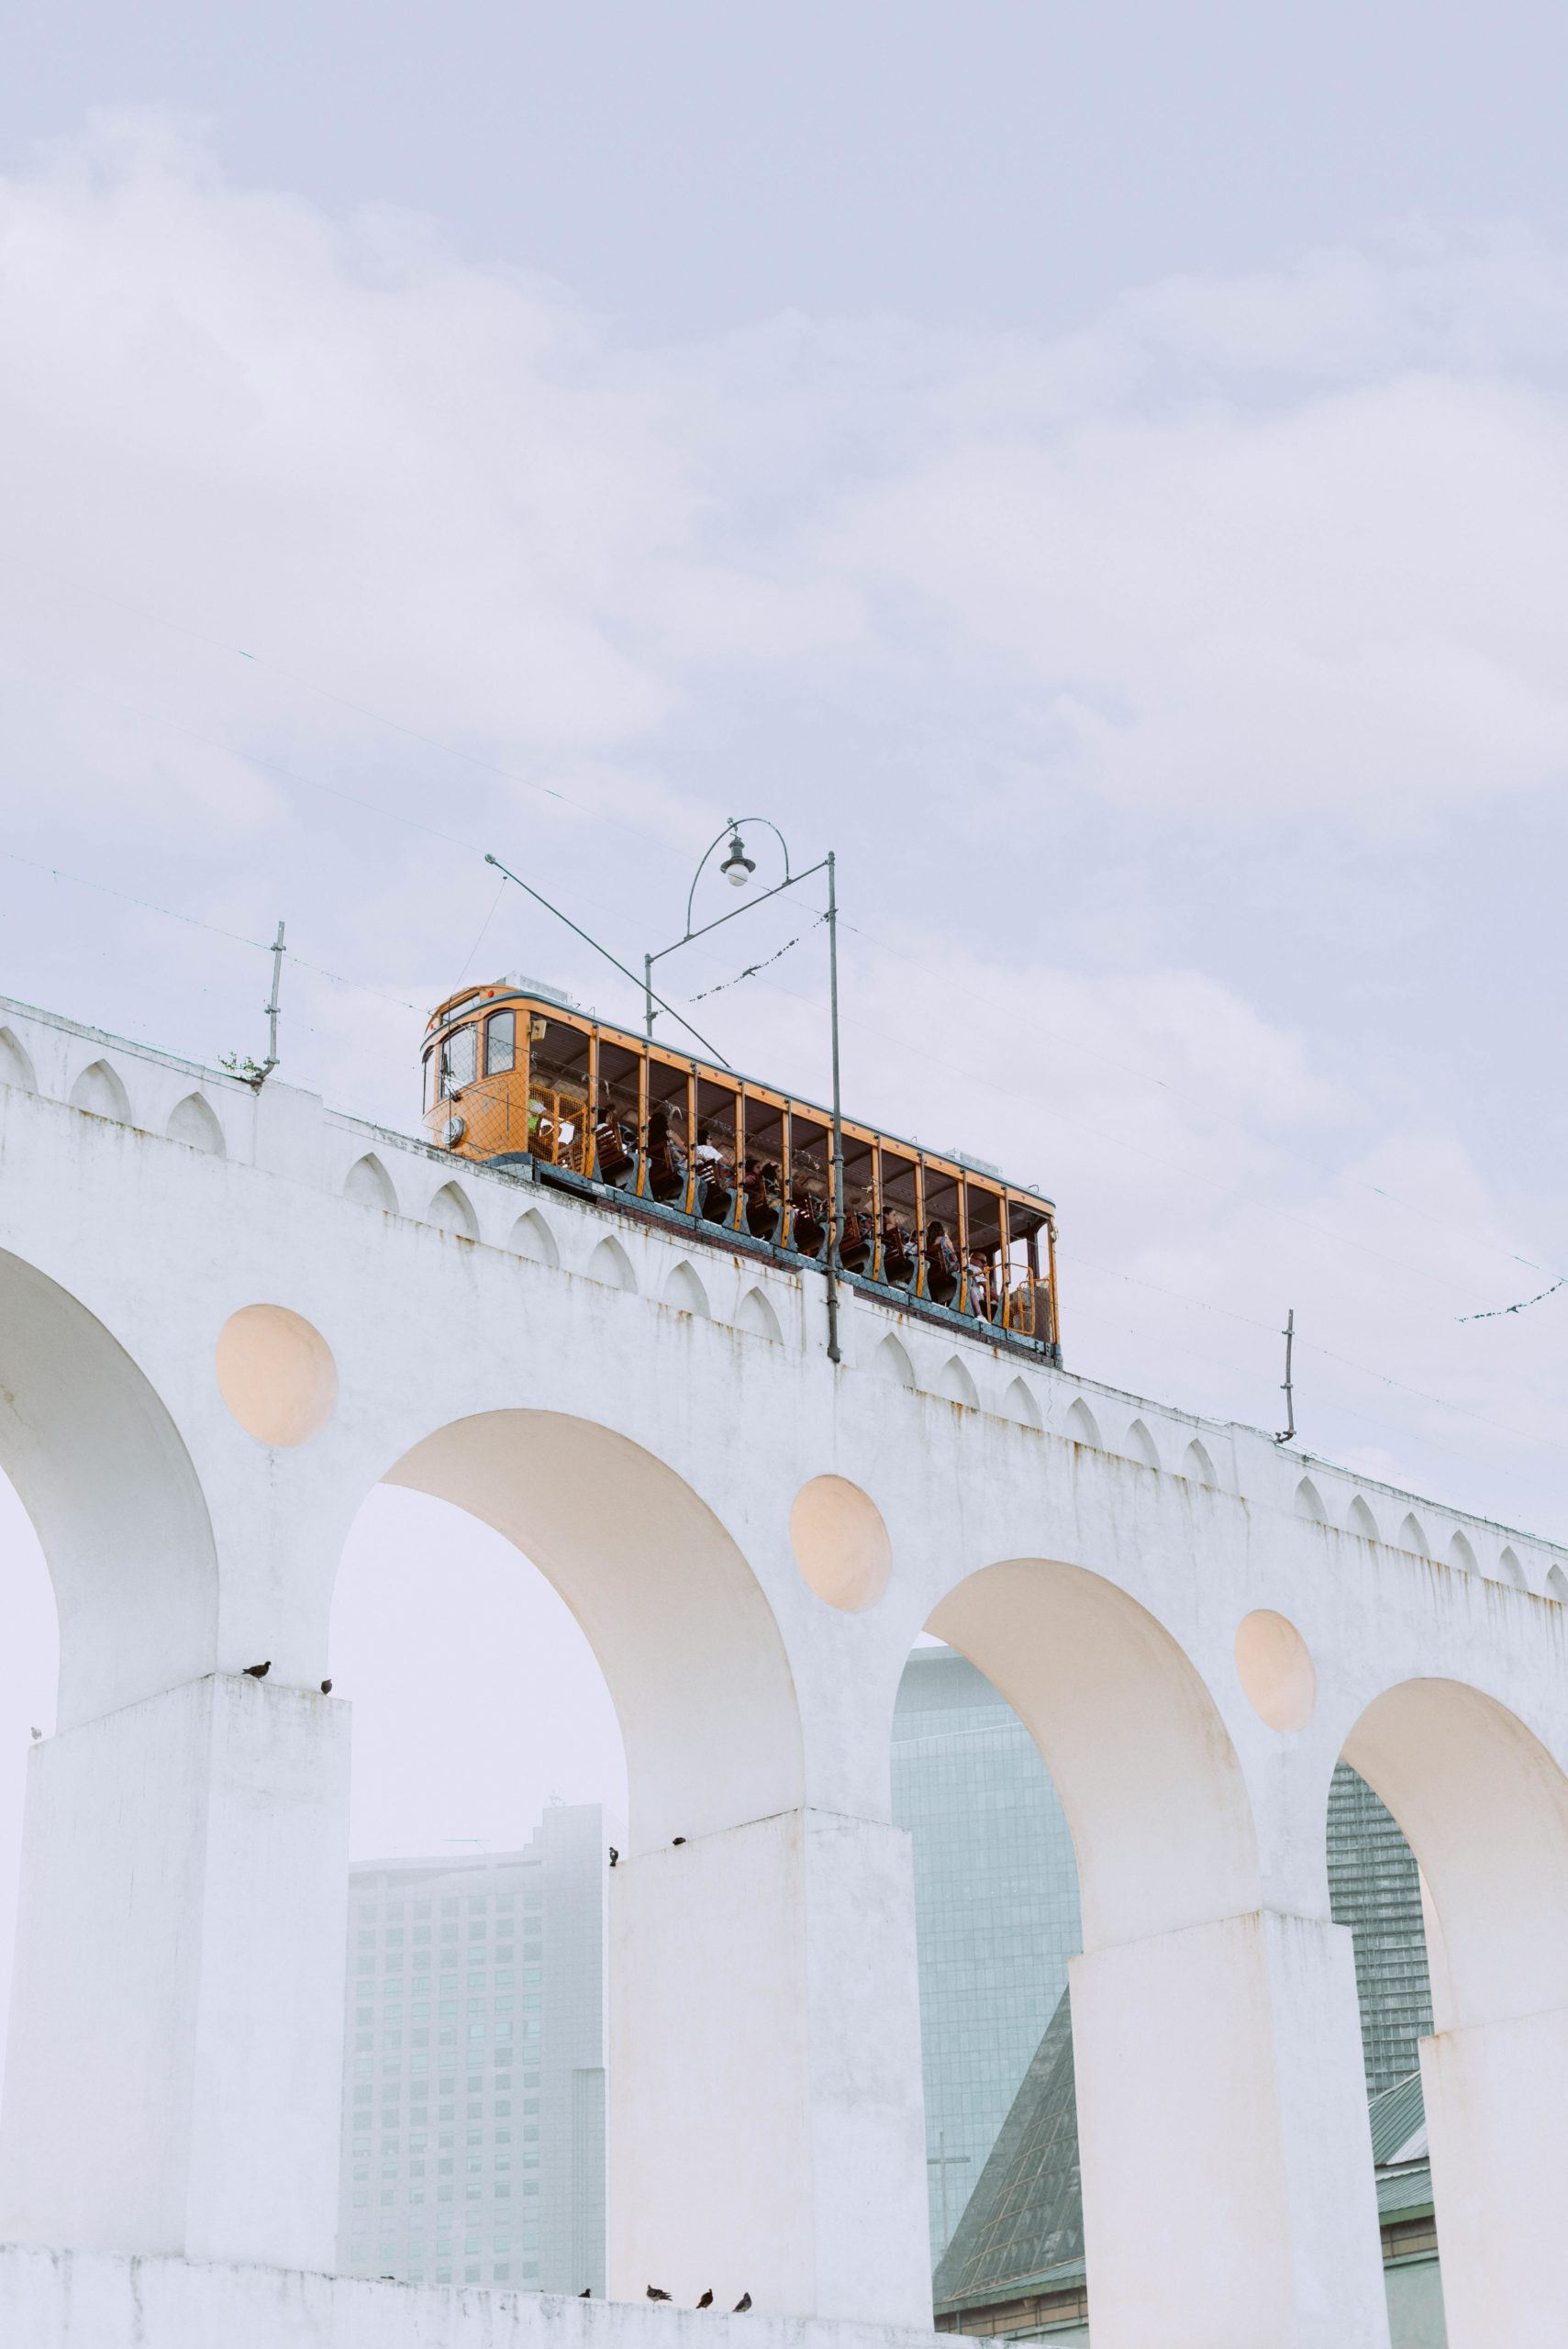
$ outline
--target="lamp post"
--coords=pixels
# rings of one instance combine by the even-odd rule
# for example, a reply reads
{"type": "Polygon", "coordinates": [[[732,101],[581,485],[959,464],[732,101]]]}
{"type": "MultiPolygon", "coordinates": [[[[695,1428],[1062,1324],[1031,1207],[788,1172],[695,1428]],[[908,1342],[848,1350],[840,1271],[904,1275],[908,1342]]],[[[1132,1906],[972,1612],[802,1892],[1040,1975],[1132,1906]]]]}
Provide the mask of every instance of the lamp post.
{"type": "Polygon", "coordinates": [[[777,826],[760,815],[728,819],[699,862],[690,887],[683,934],[667,947],[644,956],[645,1033],[651,1041],[656,997],[652,987],[653,966],[671,954],[822,872],[827,876],[831,1065],[832,1197],[826,1273],[828,1329],[828,1357],[836,1364],[842,1360],[839,1341],[839,1287],[843,1208],[844,1168],[841,1117],[837,941],[836,864],[834,852],[797,874],[791,869],[788,845],[777,826]],[[719,871],[734,887],[747,888],[756,870],[756,861],[747,852],[742,826],[762,826],[773,834],[784,858],[784,879],[695,930],[691,926],[696,888],[710,860],[722,844],[728,849],[719,871]]]}

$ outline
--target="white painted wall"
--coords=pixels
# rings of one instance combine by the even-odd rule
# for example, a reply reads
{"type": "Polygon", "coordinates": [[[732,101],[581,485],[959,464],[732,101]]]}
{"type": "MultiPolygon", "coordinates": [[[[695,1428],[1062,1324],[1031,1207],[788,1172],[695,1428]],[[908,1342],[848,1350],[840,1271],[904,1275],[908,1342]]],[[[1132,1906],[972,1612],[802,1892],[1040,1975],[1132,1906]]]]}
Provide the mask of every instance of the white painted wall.
{"type": "Polygon", "coordinates": [[[125,2258],[0,2247],[0,2339],[18,2349],[931,2349],[939,2335],[862,2323],[828,2323],[597,2302],[490,2289],[418,2288],[228,2265],[198,2266],[161,2257],[125,2258]]]}

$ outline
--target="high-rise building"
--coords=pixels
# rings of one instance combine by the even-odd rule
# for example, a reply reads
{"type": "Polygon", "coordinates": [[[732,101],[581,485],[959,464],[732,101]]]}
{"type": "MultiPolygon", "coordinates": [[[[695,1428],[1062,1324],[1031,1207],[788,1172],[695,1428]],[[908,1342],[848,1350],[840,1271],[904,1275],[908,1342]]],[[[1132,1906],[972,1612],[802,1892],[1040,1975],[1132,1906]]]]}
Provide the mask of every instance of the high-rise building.
{"type": "Polygon", "coordinates": [[[605,2288],[606,1833],[598,1806],[550,1806],[524,1850],[509,1854],[357,1864],[350,1871],[339,2266],[345,2274],[602,2295],[605,2288]]]}
{"type": "Polygon", "coordinates": [[[1375,2097],[1418,2071],[1419,2041],[1432,2031],[1431,2000],[1418,1863],[1396,1820],[1364,1780],[1342,1762],[1332,1776],[1329,1803],[1328,1865],[1331,1910],[1335,1921],[1351,1929],[1368,2093],[1375,2097]]]}
{"type": "Polygon", "coordinates": [[[1068,1959],[1080,1946],[1077,1875],[1071,1838],[1058,1797],[1033,1739],[999,1693],[971,1663],[950,1648],[935,1645],[915,1650],[903,1675],[894,1721],[893,1799],[895,1820],[912,1832],[933,2265],[940,2256],[965,2207],[1066,1983],[1068,1959]]]}

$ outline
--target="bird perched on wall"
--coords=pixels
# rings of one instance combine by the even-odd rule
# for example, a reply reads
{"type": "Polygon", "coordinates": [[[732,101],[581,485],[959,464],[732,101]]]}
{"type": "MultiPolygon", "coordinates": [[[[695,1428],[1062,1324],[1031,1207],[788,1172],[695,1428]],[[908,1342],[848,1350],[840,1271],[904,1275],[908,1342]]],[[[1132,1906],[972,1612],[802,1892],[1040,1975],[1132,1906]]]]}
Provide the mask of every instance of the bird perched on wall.
{"type": "Polygon", "coordinates": [[[333,1686],[332,1678],[328,1677],[320,1682],[320,1691],[324,1696],[331,1693],[333,1686]]]}
{"type": "Polygon", "coordinates": [[[584,2288],[577,2296],[585,2299],[592,2298],[592,2288],[584,2288]]]}
{"type": "Polygon", "coordinates": [[[751,2295],[748,2289],[735,2305],[734,2313],[741,2313],[749,2311],[751,2308],[752,2302],[751,2295]]]}
{"type": "Polygon", "coordinates": [[[43,1732],[36,1726],[30,1728],[30,1735],[33,1742],[41,1742],[43,1732]]]}
{"type": "Polygon", "coordinates": [[[706,2310],[712,2306],[714,2299],[714,2292],[710,2288],[706,2290],[695,2306],[699,2310],[706,2310]]]}
{"type": "Polygon", "coordinates": [[[673,1847],[678,1848],[685,1844],[687,1840],[683,1834],[673,1838],[673,1847]]]}
{"type": "Polygon", "coordinates": [[[650,2284],[646,2288],[646,2297],[651,2302],[668,2302],[672,2297],[668,2292],[650,2284]]]}
{"type": "Polygon", "coordinates": [[[611,1845],[608,1849],[608,1865],[613,1869],[618,1865],[619,1854],[617,1847],[611,1845]]]}
{"type": "Polygon", "coordinates": [[[244,1668],[245,1675],[258,1680],[264,1678],[271,1670],[271,1659],[262,1663],[244,1668]]]}

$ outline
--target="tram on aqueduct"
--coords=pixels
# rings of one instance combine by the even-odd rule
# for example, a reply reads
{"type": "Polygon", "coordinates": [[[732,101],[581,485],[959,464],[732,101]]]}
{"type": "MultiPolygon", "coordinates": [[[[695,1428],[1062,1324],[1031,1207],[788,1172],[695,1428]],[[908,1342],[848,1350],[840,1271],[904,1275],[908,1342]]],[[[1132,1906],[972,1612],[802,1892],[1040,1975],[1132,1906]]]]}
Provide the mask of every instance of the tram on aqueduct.
{"type": "MultiPolygon", "coordinates": [[[[447,998],[429,1019],[424,1048],[424,1119],[432,1141],[451,1153],[504,1166],[528,1163],[538,1177],[623,1213],[682,1222],[695,1238],[795,1264],[827,1262],[835,1217],[832,1118],[821,1107],[603,1022],[533,981],[473,986],[447,998]]],[[[839,1269],[848,1281],[920,1316],[985,1324],[994,1335],[1060,1359],[1052,1204],[1032,1188],[1006,1184],[995,1169],[842,1119],[843,1193],[839,1269]]]]}

